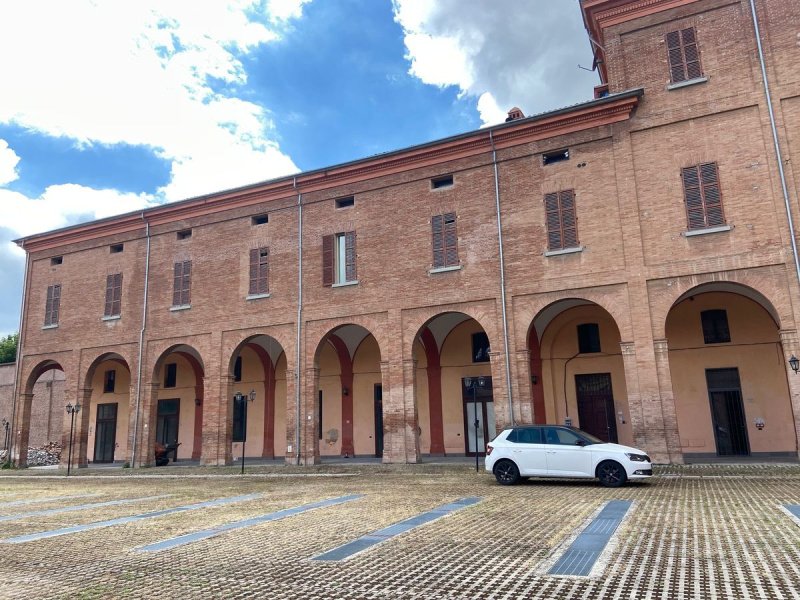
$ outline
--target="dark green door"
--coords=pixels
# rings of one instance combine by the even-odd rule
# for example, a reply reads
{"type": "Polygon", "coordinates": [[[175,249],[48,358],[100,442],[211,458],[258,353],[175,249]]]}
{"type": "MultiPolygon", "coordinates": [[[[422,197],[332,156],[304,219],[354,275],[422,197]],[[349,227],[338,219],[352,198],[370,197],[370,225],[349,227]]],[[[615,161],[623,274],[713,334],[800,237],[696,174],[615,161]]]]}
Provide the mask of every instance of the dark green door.
{"type": "Polygon", "coordinates": [[[94,458],[94,462],[99,463],[110,463],[114,461],[118,403],[107,403],[97,405],[97,411],[95,433],[94,458]]]}
{"type": "Polygon", "coordinates": [[[382,457],[384,444],[383,433],[383,419],[382,396],[382,384],[375,384],[374,389],[374,402],[375,452],[375,457],[382,457]]]}
{"type": "MultiPolygon", "coordinates": [[[[179,424],[179,417],[180,399],[158,400],[157,427],[156,442],[166,446],[176,446],[178,442],[179,424]]],[[[177,448],[172,459],[176,460],[177,448]]]]}
{"type": "Polygon", "coordinates": [[[737,367],[724,369],[706,369],[706,376],[714,431],[718,456],[745,456],[750,454],[749,444],[739,376],[737,367]]]}

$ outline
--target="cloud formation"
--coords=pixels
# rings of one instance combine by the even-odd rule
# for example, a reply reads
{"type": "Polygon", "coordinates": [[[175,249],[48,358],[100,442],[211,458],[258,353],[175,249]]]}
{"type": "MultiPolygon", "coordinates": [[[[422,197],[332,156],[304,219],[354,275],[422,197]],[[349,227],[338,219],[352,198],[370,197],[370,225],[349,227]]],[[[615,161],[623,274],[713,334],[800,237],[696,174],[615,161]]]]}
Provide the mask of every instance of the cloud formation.
{"type": "Polygon", "coordinates": [[[5,185],[17,179],[18,177],[16,167],[20,159],[16,154],[13,149],[10,148],[5,140],[0,139],[0,186],[5,185]]]}
{"type": "Polygon", "coordinates": [[[527,116],[592,98],[592,87],[600,82],[597,75],[579,69],[576,65],[591,66],[592,58],[577,2],[538,0],[515,4],[457,0],[393,0],[395,19],[403,28],[408,60],[412,63],[408,72],[427,84],[458,87],[462,93],[476,98],[478,111],[485,125],[504,121],[510,108],[518,105],[527,116]]]}

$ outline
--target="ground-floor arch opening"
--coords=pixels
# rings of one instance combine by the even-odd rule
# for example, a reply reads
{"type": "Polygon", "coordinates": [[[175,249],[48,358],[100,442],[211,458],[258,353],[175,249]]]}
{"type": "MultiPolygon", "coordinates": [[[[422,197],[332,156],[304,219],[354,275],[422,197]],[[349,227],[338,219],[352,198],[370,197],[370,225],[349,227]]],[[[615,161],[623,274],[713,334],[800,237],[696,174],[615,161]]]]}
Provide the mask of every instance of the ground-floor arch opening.
{"type": "Polygon", "coordinates": [[[797,459],[797,439],[777,314],[771,303],[759,292],[743,285],[726,282],[717,282],[699,286],[686,292],[674,303],[667,316],[665,327],[670,372],[682,452],[686,461],[728,460],[745,457],[797,459]]]}
{"type": "Polygon", "coordinates": [[[566,423],[580,428],[606,441],[631,445],[634,441],[627,395],[625,371],[620,345],[620,333],[616,322],[609,312],[597,304],[580,298],[572,298],[558,301],[544,308],[535,318],[529,330],[528,343],[535,423],[566,423]]]}
{"type": "Polygon", "coordinates": [[[67,441],[64,432],[66,416],[64,403],[60,401],[65,397],[65,370],[58,361],[48,359],[40,362],[33,367],[25,380],[23,391],[19,396],[13,423],[10,428],[9,443],[11,447],[11,460],[19,466],[27,466],[29,448],[37,448],[58,444],[62,447],[61,462],[65,464],[67,454],[65,450],[67,441]],[[37,423],[38,427],[32,428],[32,423],[37,423]]]}
{"type": "Polygon", "coordinates": [[[93,361],[87,371],[84,382],[84,404],[81,417],[81,448],[79,460],[80,464],[125,462],[128,457],[128,435],[131,418],[131,390],[132,380],[130,367],[127,362],[120,354],[108,353],[100,356],[93,361]]]}
{"type": "Polygon", "coordinates": [[[244,450],[244,456],[272,459],[283,454],[283,450],[286,446],[286,418],[287,402],[286,355],[280,343],[268,335],[257,335],[244,339],[232,354],[229,365],[231,388],[229,401],[232,415],[231,452],[234,460],[240,459],[244,450]]]}
{"type": "Polygon", "coordinates": [[[416,399],[420,436],[420,453],[436,456],[452,455],[485,455],[486,444],[496,435],[497,418],[492,388],[491,344],[487,333],[477,320],[462,312],[449,312],[435,316],[422,326],[415,339],[413,354],[416,364],[416,399]]]}

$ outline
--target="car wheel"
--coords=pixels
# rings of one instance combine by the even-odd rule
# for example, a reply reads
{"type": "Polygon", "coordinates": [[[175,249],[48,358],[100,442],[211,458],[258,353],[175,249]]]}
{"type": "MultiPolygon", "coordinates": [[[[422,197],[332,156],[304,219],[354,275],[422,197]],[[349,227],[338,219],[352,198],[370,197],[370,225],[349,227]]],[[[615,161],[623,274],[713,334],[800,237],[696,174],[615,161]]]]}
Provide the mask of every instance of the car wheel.
{"type": "Polygon", "coordinates": [[[597,468],[597,476],[604,487],[621,487],[627,480],[627,473],[622,465],[614,461],[609,460],[599,464],[597,468]]]}
{"type": "Polygon", "coordinates": [[[494,467],[493,471],[498,483],[502,485],[512,485],[518,482],[520,478],[518,467],[511,461],[507,460],[500,460],[494,467]]]}

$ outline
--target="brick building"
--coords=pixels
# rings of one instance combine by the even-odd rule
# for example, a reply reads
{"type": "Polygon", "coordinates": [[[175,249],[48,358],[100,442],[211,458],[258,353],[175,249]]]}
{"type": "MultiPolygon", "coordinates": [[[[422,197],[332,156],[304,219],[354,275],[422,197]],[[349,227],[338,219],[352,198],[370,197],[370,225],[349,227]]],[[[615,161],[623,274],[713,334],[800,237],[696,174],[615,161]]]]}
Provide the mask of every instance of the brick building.
{"type": "Polygon", "coordinates": [[[387,462],[415,462],[425,455],[482,453],[485,440],[508,423],[571,422],[601,437],[645,448],[661,463],[738,456],[797,458],[800,417],[800,380],[787,363],[798,347],[798,265],[791,217],[797,217],[800,143],[800,4],[794,0],[584,0],[580,2],[601,80],[591,101],[528,118],[515,109],[505,124],[358,161],[29,237],[17,241],[28,253],[15,410],[15,452],[26,446],[39,394],[34,383],[48,370],[64,371],[66,398],[83,406],[78,425],[79,462],[117,460],[152,464],[155,442],[178,443],[177,457],[224,465],[238,455],[246,433],[246,454],[311,465],[325,455],[377,455],[387,462]],[[237,391],[254,400],[234,402],[237,391]]]}

